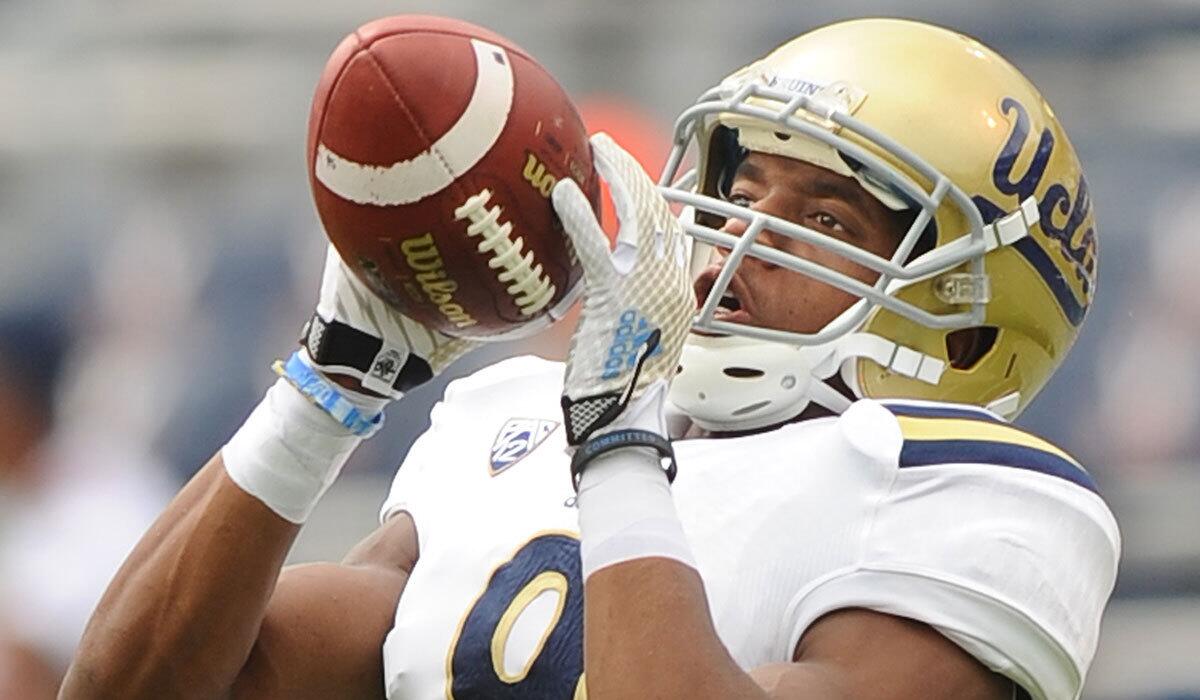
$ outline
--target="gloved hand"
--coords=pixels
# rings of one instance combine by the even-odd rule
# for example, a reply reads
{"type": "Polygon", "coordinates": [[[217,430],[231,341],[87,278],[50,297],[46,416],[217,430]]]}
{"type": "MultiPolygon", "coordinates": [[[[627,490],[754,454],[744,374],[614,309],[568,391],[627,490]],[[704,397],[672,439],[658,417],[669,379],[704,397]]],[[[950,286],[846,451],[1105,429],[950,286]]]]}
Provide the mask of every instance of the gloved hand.
{"type": "Polygon", "coordinates": [[[306,326],[301,348],[286,361],[277,362],[274,369],[281,377],[221,451],[226,473],[234,483],[288,521],[303,524],[355,448],[382,426],[384,406],[408,389],[428,379],[476,343],[453,339],[428,329],[388,307],[353,276],[330,245],[316,313],[306,326]]]}
{"type": "Polygon", "coordinates": [[[606,134],[600,133],[591,138],[596,169],[609,186],[619,223],[616,247],[610,251],[608,241],[580,188],[568,177],[559,181],[552,193],[552,202],[576,250],[584,270],[584,303],[567,362],[562,402],[569,445],[578,446],[592,436],[626,428],[644,429],[666,437],[663,410],[669,384],[674,375],[696,305],[687,263],[686,242],[682,226],[641,166],[606,134]]]}
{"type": "Polygon", "coordinates": [[[355,378],[363,390],[391,399],[398,399],[403,393],[435,376],[455,360],[481,343],[474,341],[452,338],[424,326],[389,307],[354,276],[341,260],[336,250],[329,245],[316,313],[303,330],[301,353],[308,364],[327,377],[341,375],[355,378]]]}

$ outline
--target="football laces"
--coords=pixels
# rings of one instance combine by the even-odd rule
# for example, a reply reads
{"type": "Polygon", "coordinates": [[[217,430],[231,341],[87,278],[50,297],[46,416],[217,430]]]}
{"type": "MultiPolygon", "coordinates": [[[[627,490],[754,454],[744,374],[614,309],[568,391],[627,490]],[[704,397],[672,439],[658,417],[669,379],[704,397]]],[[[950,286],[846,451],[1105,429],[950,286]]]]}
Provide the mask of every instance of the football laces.
{"type": "Polygon", "coordinates": [[[548,274],[543,272],[543,266],[535,260],[533,251],[522,253],[524,242],[520,236],[513,237],[513,226],[511,222],[498,223],[502,212],[500,206],[486,207],[492,196],[491,190],[486,189],[471,197],[454,211],[455,219],[470,220],[465,233],[471,237],[480,236],[481,240],[477,247],[478,252],[492,256],[488,263],[489,268],[502,270],[496,275],[499,281],[508,285],[505,290],[514,298],[515,304],[523,315],[527,317],[539,312],[550,303],[556,290],[548,274]]]}

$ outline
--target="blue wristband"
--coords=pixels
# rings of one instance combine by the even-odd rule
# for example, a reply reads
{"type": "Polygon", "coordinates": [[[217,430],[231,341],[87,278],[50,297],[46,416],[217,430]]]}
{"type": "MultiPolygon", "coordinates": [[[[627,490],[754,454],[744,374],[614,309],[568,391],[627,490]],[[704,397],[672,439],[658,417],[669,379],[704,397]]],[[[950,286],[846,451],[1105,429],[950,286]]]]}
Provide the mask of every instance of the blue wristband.
{"type": "Polygon", "coordinates": [[[290,356],[286,363],[278,360],[271,366],[273,370],[292,385],[314,404],[328,414],[352,433],[361,437],[369,437],[382,426],[384,419],[382,412],[370,418],[364,417],[358,409],[341,393],[337,387],[324,379],[305,362],[298,351],[290,356]]]}

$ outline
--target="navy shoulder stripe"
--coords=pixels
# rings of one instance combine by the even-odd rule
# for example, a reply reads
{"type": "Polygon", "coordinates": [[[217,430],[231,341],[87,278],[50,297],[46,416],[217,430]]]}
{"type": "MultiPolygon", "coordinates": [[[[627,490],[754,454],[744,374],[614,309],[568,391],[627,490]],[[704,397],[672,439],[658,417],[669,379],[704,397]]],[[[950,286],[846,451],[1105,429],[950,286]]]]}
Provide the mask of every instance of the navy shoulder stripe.
{"type": "Polygon", "coordinates": [[[1096,493],[1098,489],[1093,479],[1078,461],[1056,446],[1037,436],[1015,427],[987,412],[969,407],[899,404],[884,404],[895,415],[904,439],[899,459],[901,468],[964,463],[988,464],[1037,472],[1061,478],[1096,493]]]}
{"type": "Polygon", "coordinates": [[[981,463],[1027,470],[1059,477],[1099,494],[1098,487],[1090,475],[1078,465],[1049,452],[1029,446],[994,441],[968,440],[905,440],[900,455],[900,468],[959,463],[981,463]]]}

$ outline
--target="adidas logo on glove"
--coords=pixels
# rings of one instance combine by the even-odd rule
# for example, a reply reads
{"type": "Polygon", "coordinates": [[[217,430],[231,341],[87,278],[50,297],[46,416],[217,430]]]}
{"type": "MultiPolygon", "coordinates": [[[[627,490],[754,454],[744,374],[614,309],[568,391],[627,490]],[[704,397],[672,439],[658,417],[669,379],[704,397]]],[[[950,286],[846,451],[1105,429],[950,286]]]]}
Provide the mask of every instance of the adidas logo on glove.
{"type": "MultiPolygon", "coordinates": [[[[640,316],[635,309],[628,309],[621,314],[612,344],[608,348],[602,379],[607,380],[616,378],[624,371],[633,369],[638,359],[640,350],[655,329],[644,316],[640,316]]],[[[652,357],[661,351],[657,345],[646,357],[652,357]]]]}

